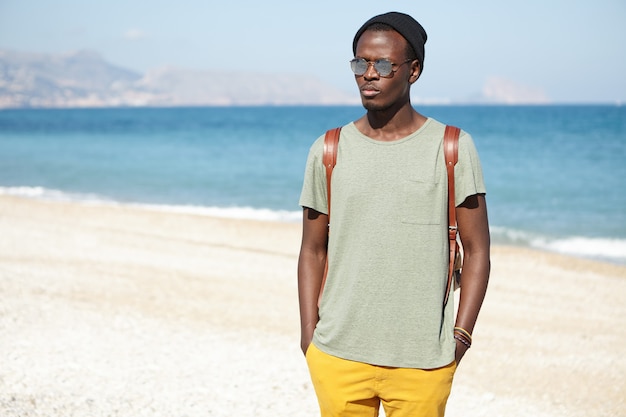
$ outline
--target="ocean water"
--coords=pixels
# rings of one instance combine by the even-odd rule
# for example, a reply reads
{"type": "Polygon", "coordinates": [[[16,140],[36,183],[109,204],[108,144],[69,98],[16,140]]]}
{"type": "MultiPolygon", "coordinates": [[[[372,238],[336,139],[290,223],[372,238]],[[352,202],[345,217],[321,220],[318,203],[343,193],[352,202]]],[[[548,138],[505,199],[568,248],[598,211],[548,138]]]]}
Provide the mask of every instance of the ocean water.
{"type": "MultiPolygon", "coordinates": [[[[302,218],[298,200],[307,153],[312,142],[328,128],[342,125],[361,116],[362,107],[241,107],[0,110],[0,193],[48,199],[73,200],[92,203],[141,205],[153,209],[225,216],[296,222],[302,218]]],[[[617,263],[626,263],[626,107],[619,106],[430,106],[417,108],[421,113],[460,127],[472,134],[480,155],[485,175],[491,230],[494,243],[526,246],[617,263]]]]}

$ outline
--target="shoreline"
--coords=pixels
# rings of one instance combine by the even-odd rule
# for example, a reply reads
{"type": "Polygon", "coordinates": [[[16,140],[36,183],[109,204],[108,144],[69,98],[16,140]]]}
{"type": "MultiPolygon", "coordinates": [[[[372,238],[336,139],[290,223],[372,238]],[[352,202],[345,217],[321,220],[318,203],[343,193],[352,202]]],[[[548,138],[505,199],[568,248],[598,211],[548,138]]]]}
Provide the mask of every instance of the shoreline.
{"type": "MultiPolygon", "coordinates": [[[[208,218],[229,220],[256,221],[283,224],[301,224],[301,210],[292,210],[244,207],[220,207],[188,205],[159,204],[115,201],[89,194],[76,194],[39,187],[0,187],[0,197],[4,197],[56,203],[62,203],[109,208],[125,208],[176,215],[194,215],[208,218]]],[[[532,250],[537,252],[560,255],[570,258],[592,261],[626,267],[626,239],[611,237],[584,237],[580,236],[546,237],[539,237],[536,233],[512,230],[502,226],[491,226],[492,247],[506,247],[532,250]]]]}
{"type": "MultiPolygon", "coordinates": [[[[4,357],[0,371],[0,414],[7,416],[148,416],[201,415],[318,416],[316,400],[299,346],[296,270],[301,224],[211,217],[200,215],[154,211],[126,206],[95,205],[0,195],[0,349],[4,357]]],[[[626,332],[621,323],[626,314],[626,266],[520,247],[492,246],[492,271],[489,291],[474,334],[476,342],[458,369],[448,405],[448,416],[573,417],[618,415],[625,407],[626,363],[618,347],[626,343],[626,332]]]]}

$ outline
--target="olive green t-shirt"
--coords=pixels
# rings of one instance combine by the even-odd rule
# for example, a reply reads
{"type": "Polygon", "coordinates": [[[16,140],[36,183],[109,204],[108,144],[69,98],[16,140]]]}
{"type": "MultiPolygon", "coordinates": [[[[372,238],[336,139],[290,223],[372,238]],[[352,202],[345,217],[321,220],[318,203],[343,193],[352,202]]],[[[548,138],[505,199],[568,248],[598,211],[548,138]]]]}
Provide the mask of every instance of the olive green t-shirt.
{"type": "MultiPolygon", "coordinates": [[[[455,343],[453,338],[454,308],[452,301],[443,308],[449,258],[447,226],[447,178],[443,150],[444,125],[430,117],[419,130],[404,138],[390,142],[376,141],[364,135],[351,123],[342,128],[338,149],[337,163],[332,176],[332,201],[328,252],[329,270],[319,310],[320,319],[314,333],[313,343],[322,351],[340,358],[384,366],[429,369],[447,365],[454,360],[455,343]]],[[[468,196],[485,192],[481,167],[473,141],[467,133],[461,132],[459,144],[459,160],[455,168],[455,205],[461,204],[468,196]]],[[[299,205],[327,214],[326,178],[322,160],[323,135],[310,148],[299,205]]]]}

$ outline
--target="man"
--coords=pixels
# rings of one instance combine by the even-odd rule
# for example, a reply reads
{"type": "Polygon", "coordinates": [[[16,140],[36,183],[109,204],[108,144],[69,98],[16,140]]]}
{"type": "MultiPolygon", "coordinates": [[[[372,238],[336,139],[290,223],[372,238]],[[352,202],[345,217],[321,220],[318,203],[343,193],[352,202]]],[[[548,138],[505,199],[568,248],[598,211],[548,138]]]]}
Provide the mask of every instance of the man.
{"type": "Polygon", "coordinates": [[[426,33],[419,23],[406,14],[392,12],[373,17],[358,30],[353,41],[354,60],[350,62],[367,114],[342,128],[338,148],[337,164],[332,175],[332,205],[328,212],[325,171],[322,162],[323,136],[313,144],[309,153],[300,203],[304,207],[303,232],[298,271],[301,324],[301,348],[305,354],[323,416],[377,416],[381,402],[387,416],[443,416],[456,367],[471,343],[471,335],[486,291],[490,267],[488,224],[481,167],[471,137],[461,132],[455,176],[458,230],[464,249],[463,279],[458,310],[455,318],[453,302],[444,303],[449,257],[448,247],[447,180],[442,143],[445,125],[417,113],[410,103],[410,89],[423,70],[426,33]],[[318,300],[327,259],[329,268],[318,308],[318,300]]]}

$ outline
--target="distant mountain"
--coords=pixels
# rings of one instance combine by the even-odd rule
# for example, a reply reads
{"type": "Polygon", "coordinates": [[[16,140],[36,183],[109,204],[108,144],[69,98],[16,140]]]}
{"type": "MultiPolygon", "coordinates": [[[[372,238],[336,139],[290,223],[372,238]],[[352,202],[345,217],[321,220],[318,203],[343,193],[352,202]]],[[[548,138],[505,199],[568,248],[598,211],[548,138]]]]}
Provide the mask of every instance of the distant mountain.
{"type": "Polygon", "coordinates": [[[520,104],[546,104],[550,103],[550,99],[546,93],[540,88],[520,84],[514,81],[500,77],[489,77],[484,84],[481,95],[477,98],[476,102],[489,103],[520,104]]]}
{"type": "Polygon", "coordinates": [[[65,107],[153,106],[242,105],[357,104],[358,97],[342,91],[311,77],[295,75],[273,75],[253,73],[200,71],[172,68],[155,69],[142,74],[109,64],[96,53],[85,51],[59,55],[28,53],[4,50],[0,50],[0,108],[65,107]]]}

